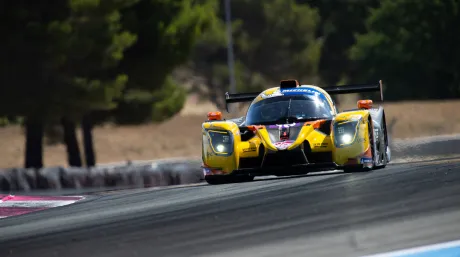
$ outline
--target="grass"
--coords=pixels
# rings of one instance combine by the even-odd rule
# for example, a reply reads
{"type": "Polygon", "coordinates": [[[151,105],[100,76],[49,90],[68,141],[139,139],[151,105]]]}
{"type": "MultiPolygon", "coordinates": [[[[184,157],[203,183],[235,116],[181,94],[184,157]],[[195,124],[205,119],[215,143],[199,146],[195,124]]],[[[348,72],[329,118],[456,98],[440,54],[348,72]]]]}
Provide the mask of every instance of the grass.
{"type": "MultiPolygon", "coordinates": [[[[131,160],[144,160],[175,157],[194,157],[200,155],[201,147],[201,124],[206,118],[206,112],[217,110],[210,103],[199,103],[191,97],[182,113],[163,123],[137,126],[111,126],[97,127],[94,131],[94,137],[98,163],[117,162],[131,160]]],[[[386,112],[388,124],[392,124],[391,130],[394,138],[409,138],[413,137],[460,133],[460,113],[454,110],[460,110],[460,101],[438,101],[434,102],[412,102],[388,103],[384,105],[386,112]]],[[[14,167],[23,166],[24,160],[24,138],[20,127],[14,126],[0,129],[0,137],[2,144],[0,151],[0,167],[14,167]]],[[[46,145],[44,155],[45,166],[66,165],[65,146],[60,145],[46,145]]],[[[349,108],[356,103],[355,99],[349,99],[348,104],[345,100],[344,108],[349,108]]],[[[228,116],[224,111],[224,116],[228,116]]]]}

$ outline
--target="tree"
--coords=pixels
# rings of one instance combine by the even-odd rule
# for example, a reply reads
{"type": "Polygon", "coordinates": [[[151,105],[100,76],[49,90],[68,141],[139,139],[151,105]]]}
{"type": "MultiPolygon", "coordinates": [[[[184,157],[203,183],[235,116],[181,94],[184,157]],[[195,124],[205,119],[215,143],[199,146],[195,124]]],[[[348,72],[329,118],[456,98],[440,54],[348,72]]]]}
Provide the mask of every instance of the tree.
{"type": "Polygon", "coordinates": [[[191,0],[143,0],[123,11],[123,27],[138,37],[137,43],[127,50],[118,70],[129,75],[130,79],[119,106],[114,114],[119,123],[139,123],[151,121],[162,121],[180,111],[185,100],[186,93],[184,88],[180,86],[169,76],[174,69],[187,61],[199,37],[216,22],[216,2],[212,0],[195,1],[191,0]]]}
{"type": "MultiPolygon", "coordinates": [[[[316,37],[317,26],[320,18],[317,10],[306,4],[298,4],[293,0],[234,0],[231,5],[233,20],[234,45],[236,62],[236,77],[238,91],[248,92],[262,89],[271,84],[275,86],[281,79],[293,78],[314,83],[318,81],[317,73],[322,41],[316,37]]],[[[194,65],[198,72],[206,77],[209,86],[208,90],[213,100],[222,107],[223,93],[228,90],[228,79],[225,34],[221,31],[213,30],[214,34],[203,39],[196,50],[194,65]]],[[[221,6],[219,17],[224,17],[224,10],[221,6]]]]}
{"type": "Polygon", "coordinates": [[[393,100],[406,99],[422,99],[451,98],[460,96],[460,51],[457,47],[460,43],[460,35],[456,33],[460,24],[460,1],[456,0],[441,1],[437,0],[384,0],[379,8],[372,10],[372,14],[367,20],[367,33],[358,35],[357,42],[353,47],[350,54],[352,59],[357,61],[362,70],[363,78],[375,80],[383,78],[386,83],[386,97],[393,100]]]}
{"type": "MultiPolygon", "coordinates": [[[[80,153],[75,135],[76,121],[82,120],[83,137],[86,166],[94,166],[96,162],[92,137],[92,125],[89,117],[94,110],[109,110],[115,108],[118,98],[122,96],[122,91],[127,81],[127,75],[120,73],[116,73],[116,67],[123,57],[123,52],[135,43],[136,36],[129,32],[122,30],[121,17],[121,11],[137,3],[137,0],[123,1],[117,0],[103,2],[79,1],[70,2],[74,13],[75,31],[80,37],[75,40],[76,45],[71,46],[67,54],[72,57],[69,62],[69,67],[65,67],[75,79],[73,83],[80,87],[77,92],[87,95],[82,99],[91,99],[86,103],[82,103],[87,107],[86,109],[76,106],[69,106],[69,111],[76,111],[74,121],[67,125],[72,140],[67,140],[66,144],[68,149],[69,156],[76,156],[68,160],[77,159],[80,153]],[[73,52],[76,47],[79,51],[73,52]]],[[[78,165],[82,162],[75,161],[78,165]]]]}
{"type": "Polygon", "coordinates": [[[87,167],[94,167],[96,164],[96,158],[94,148],[92,131],[94,122],[93,119],[93,115],[89,114],[88,114],[83,117],[81,126],[83,134],[84,151],[86,164],[87,167]]]}
{"type": "Polygon", "coordinates": [[[82,165],[82,160],[77,139],[75,127],[75,123],[71,121],[64,117],[65,118],[62,118],[61,122],[63,129],[63,136],[64,142],[67,147],[68,164],[72,167],[81,167],[82,165]]]}
{"type": "MultiPolygon", "coordinates": [[[[120,10],[134,4],[138,0],[112,0],[100,1],[96,0],[42,1],[22,1],[8,0],[0,2],[0,14],[3,20],[1,27],[4,37],[0,43],[0,76],[3,85],[0,92],[0,115],[22,116],[26,117],[26,167],[41,167],[43,127],[45,123],[57,123],[63,118],[70,123],[78,121],[84,114],[95,109],[110,109],[116,106],[115,99],[120,96],[127,79],[126,75],[118,73],[114,69],[123,56],[123,51],[135,42],[135,35],[120,29],[120,10]]],[[[68,138],[69,152],[76,153],[75,144],[76,140],[68,138]]],[[[71,123],[66,129],[75,128],[71,123]]],[[[70,136],[76,135],[70,131],[70,136]]]]}
{"type": "Polygon", "coordinates": [[[318,35],[323,41],[323,46],[321,50],[319,66],[319,73],[323,85],[333,85],[343,83],[349,83],[355,81],[356,74],[360,72],[359,68],[355,64],[348,56],[349,48],[356,42],[355,34],[360,33],[364,33],[366,29],[365,22],[370,13],[370,8],[379,6],[380,0],[358,0],[336,1],[297,0],[298,3],[308,3],[313,7],[318,9],[321,19],[317,31],[318,35]]]}

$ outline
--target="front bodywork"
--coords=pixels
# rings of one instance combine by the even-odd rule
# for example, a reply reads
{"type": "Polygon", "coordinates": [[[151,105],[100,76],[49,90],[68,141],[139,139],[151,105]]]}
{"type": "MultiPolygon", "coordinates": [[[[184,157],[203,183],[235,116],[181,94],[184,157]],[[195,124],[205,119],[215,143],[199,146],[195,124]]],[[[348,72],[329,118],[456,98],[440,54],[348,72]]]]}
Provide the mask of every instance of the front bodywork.
{"type": "Polygon", "coordinates": [[[378,121],[372,121],[383,115],[383,109],[374,109],[372,110],[357,110],[340,113],[330,120],[322,120],[288,124],[257,126],[245,126],[240,124],[241,120],[215,121],[204,122],[202,126],[202,133],[203,141],[202,150],[203,170],[205,175],[249,174],[254,175],[290,175],[325,170],[338,169],[348,166],[358,166],[371,167],[374,163],[371,146],[368,135],[374,131],[378,142],[378,137],[384,137],[378,121]]]}

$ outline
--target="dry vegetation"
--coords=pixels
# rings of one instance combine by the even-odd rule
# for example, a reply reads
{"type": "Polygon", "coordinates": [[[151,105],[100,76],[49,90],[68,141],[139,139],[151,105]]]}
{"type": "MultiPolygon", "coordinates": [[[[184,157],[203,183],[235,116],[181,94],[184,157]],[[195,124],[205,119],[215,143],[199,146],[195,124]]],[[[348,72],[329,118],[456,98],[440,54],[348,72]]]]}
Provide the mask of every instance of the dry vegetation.
{"type": "MultiPolygon", "coordinates": [[[[154,124],[138,126],[130,126],[116,127],[112,126],[98,127],[94,132],[98,163],[115,162],[130,160],[143,160],[174,157],[183,157],[200,156],[201,124],[205,119],[207,111],[217,109],[208,103],[198,103],[195,98],[190,98],[181,114],[161,124],[154,124]]],[[[388,123],[394,122],[392,133],[394,138],[408,138],[412,137],[458,133],[460,132],[460,111],[460,101],[440,101],[436,102],[412,102],[390,103],[385,104],[388,123]]],[[[0,149],[0,167],[23,166],[24,140],[21,129],[17,127],[0,128],[0,135],[3,145],[0,149]]],[[[46,145],[45,150],[45,166],[60,165],[65,165],[66,161],[65,149],[64,145],[46,145]]],[[[349,99],[345,109],[355,103],[354,99],[349,99]]]]}

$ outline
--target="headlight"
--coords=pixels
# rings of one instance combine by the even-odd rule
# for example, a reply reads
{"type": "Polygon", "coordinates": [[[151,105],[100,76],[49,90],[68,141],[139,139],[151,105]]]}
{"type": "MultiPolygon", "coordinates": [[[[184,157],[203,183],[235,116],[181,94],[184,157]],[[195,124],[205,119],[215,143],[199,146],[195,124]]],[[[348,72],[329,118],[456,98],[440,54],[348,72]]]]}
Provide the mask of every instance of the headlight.
{"type": "Polygon", "coordinates": [[[225,152],[225,146],[221,144],[217,145],[216,148],[217,152],[225,152]]]}
{"type": "Polygon", "coordinates": [[[335,123],[334,124],[334,139],[336,146],[340,146],[352,144],[354,141],[356,136],[357,128],[359,121],[345,121],[347,122],[335,123]]]}
{"type": "Polygon", "coordinates": [[[353,138],[353,136],[349,134],[344,134],[346,135],[341,136],[341,140],[344,144],[348,144],[352,142],[353,138]]]}
{"type": "Polygon", "coordinates": [[[213,130],[209,130],[208,132],[209,136],[209,140],[213,150],[216,154],[220,155],[224,155],[231,154],[233,150],[233,138],[230,132],[226,131],[213,130]]]}

